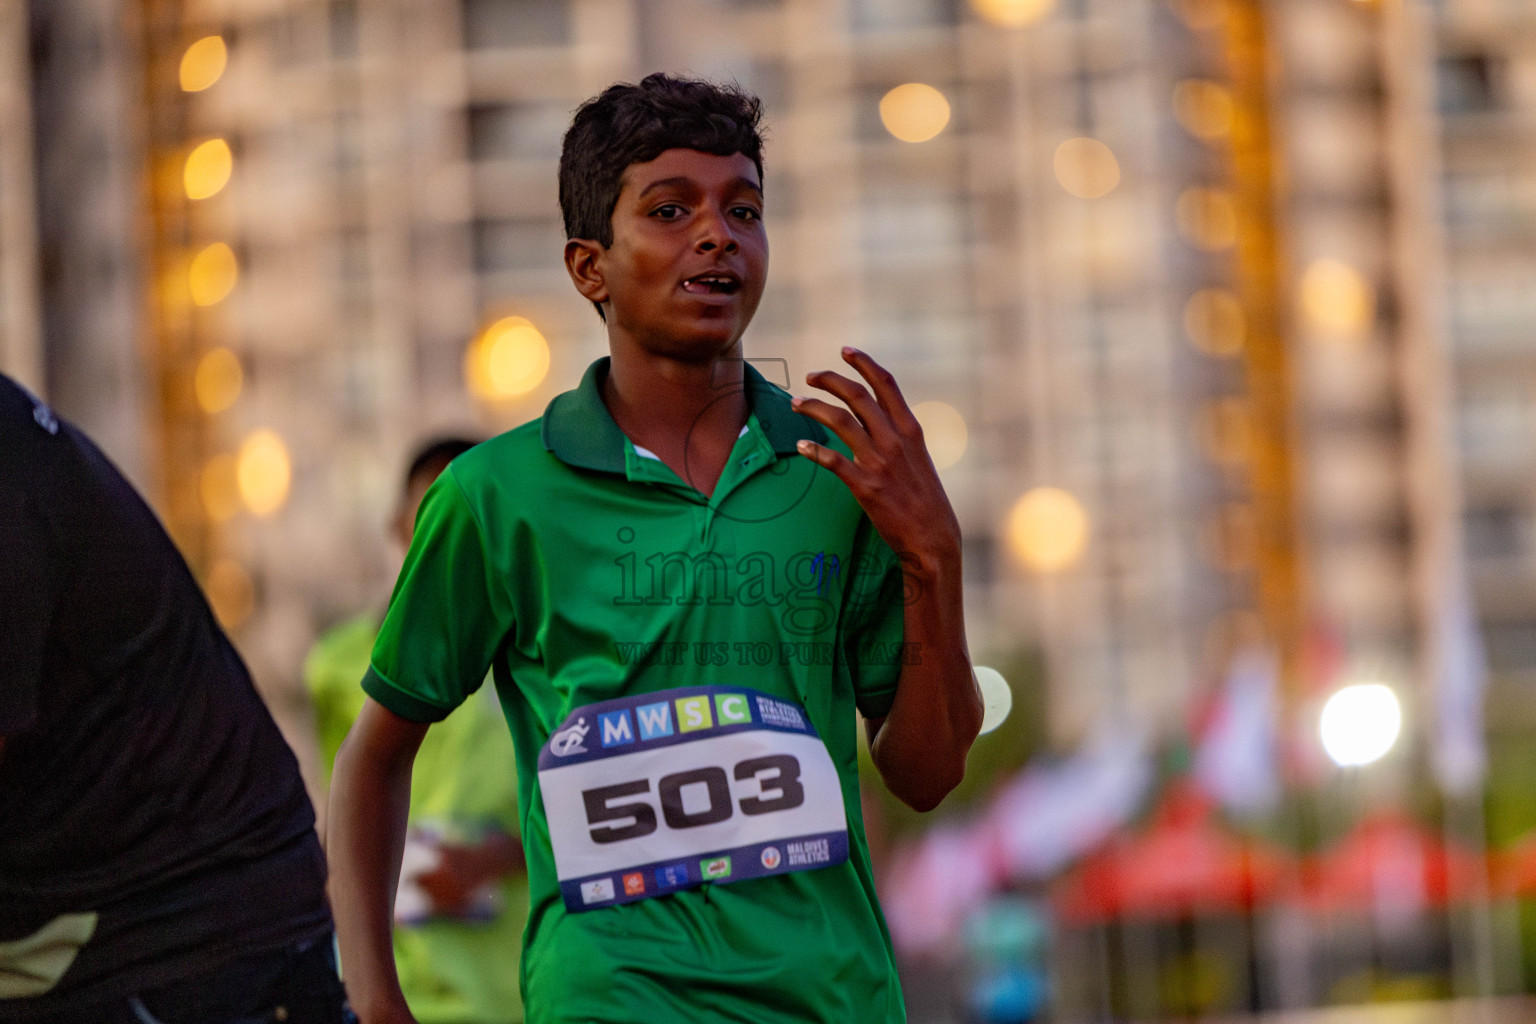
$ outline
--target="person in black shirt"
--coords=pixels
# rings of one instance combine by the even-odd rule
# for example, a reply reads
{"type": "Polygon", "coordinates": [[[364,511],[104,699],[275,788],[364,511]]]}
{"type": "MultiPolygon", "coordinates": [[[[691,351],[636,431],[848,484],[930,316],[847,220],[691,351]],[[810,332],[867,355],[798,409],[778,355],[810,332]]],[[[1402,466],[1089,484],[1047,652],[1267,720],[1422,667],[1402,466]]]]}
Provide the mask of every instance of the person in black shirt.
{"type": "Polygon", "coordinates": [[[177,1024],[285,1020],[293,1024],[338,1024],[350,1018],[335,968],[323,857],[297,764],[180,555],[148,507],[91,441],[20,387],[0,374],[0,1022],[177,1024]]]}

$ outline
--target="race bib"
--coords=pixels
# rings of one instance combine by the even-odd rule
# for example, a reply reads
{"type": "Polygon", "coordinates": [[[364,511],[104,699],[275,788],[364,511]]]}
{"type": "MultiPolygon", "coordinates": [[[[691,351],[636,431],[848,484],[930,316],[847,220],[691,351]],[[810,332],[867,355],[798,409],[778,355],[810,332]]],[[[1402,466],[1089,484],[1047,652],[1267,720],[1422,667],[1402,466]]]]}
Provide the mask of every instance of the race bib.
{"type": "Polygon", "coordinates": [[[569,911],[577,912],[664,895],[708,882],[725,883],[842,863],[848,856],[847,822],[839,778],[828,751],[801,707],[750,689],[711,686],[673,689],[588,705],[572,712],[539,753],[539,779],[562,896],[569,911]]]}

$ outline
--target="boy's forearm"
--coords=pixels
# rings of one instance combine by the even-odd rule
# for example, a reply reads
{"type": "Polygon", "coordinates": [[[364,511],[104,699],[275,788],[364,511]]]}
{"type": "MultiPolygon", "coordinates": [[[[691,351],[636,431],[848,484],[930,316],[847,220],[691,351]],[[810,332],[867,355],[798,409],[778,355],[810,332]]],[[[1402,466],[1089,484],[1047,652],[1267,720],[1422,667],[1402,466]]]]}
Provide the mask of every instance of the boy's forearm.
{"type": "Polygon", "coordinates": [[[380,751],[355,729],[338,752],[333,782],[327,848],[331,872],[331,892],[344,982],[353,1008],[363,1024],[411,1019],[398,983],[392,942],[393,908],[406,832],[414,746],[405,757],[400,751],[380,751]]]}
{"type": "Polygon", "coordinates": [[[980,731],[983,703],[977,690],[965,640],[959,548],[903,558],[909,599],[904,611],[904,664],[891,710],[871,739],[872,757],[888,787],[900,799],[919,810],[931,810],[963,779],[967,751],[980,731]]]}

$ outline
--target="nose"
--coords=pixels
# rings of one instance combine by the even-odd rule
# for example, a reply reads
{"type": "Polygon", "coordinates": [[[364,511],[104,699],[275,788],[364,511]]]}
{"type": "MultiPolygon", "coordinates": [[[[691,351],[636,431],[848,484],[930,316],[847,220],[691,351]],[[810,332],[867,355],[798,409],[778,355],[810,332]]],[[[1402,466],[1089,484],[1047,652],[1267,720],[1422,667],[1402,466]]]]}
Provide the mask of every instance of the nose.
{"type": "Polygon", "coordinates": [[[719,212],[702,215],[699,221],[700,229],[696,244],[697,251],[702,253],[722,249],[728,253],[736,253],[740,246],[727,219],[719,212]]]}

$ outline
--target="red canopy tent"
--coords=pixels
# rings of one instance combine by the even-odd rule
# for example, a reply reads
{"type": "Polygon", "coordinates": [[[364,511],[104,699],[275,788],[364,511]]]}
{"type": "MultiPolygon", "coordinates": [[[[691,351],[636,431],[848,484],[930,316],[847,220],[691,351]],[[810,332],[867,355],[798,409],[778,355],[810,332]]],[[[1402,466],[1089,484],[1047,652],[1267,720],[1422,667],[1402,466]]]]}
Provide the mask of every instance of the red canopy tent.
{"type": "Polygon", "coordinates": [[[1212,801],[1187,780],[1180,780],[1168,789],[1143,833],[1118,837],[1079,864],[1053,887],[1053,900],[1060,919],[1071,924],[1085,924],[1123,916],[1162,919],[1248,909],[1272,894],[1285,872],[1287,860],[1283,852],[1222,830],[1214,820],[1212,801]]]}
{"type": "Polygon", "coordinates": [[[1305,901],[1313,910],[1368,910],[1384,902],[1412,905],[1442,906],[1466,895],[1483,867],[1480,856],[1466,849],[1448,846],[1436,835],[1401,813],[1388,811],[1368,815],[1339,845],[1306,861],[1303,872],[1305,901]]]}

